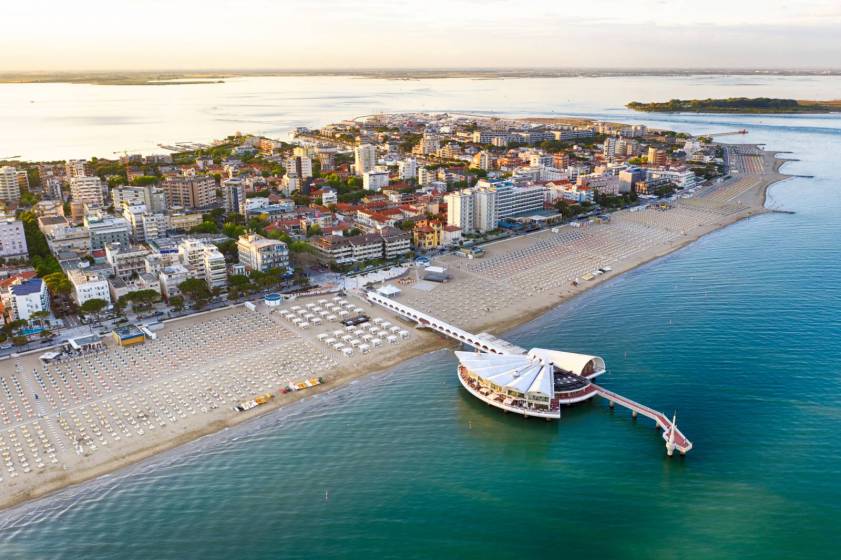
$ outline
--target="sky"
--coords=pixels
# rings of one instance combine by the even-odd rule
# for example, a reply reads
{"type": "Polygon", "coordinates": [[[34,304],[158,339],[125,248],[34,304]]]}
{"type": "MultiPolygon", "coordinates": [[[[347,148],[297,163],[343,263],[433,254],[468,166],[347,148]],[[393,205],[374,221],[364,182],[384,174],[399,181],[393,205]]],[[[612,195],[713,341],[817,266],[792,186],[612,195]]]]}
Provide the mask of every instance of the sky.
{"type": "Polygon", "coordinates": [[[23,0],[4,6],[0,45],[0,72],[106,70],[295,69],[414,68],[712,68],[841,68],[841,0],[579,0],[247,0],[23,0]]]}

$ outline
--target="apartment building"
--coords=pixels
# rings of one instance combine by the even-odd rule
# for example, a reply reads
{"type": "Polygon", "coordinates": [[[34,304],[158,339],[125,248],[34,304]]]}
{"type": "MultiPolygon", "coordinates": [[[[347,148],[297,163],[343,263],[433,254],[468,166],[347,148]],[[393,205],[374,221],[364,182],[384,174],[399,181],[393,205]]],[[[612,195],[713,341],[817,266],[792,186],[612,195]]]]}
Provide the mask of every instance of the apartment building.
{"type": "Polygon", "coordinates": [[[240,265],[244,265],[247,271],[255,271],[266,272],[272,269],[281,268],[290,270],[289,253],[287,245],[281,241],[270,239],[255,233],[249,233],[239,237],[237,244],[240,265]]]}
{"type": "Polygon", "coordinates": [[[10,216],[0,213],[0,257],[5,258],[18,258],[27,256],[28,250],[24,230],[23,223],[10,216]]]}
{"type": "Polygon", "coordinates": [[[77,305],[81,305],[92,299],[100,299],[105,301],[111,303],[108,279],[104,274],[99,271],[95,271],[82,269],[71,269],[67,274],[69,280],[72,286],[72,296],[77,305]]]}
{"type": "Polygon", "coordinates": [[[195,176],[186,176],[170,177],[164,180],[162,186],[168,207],[197,208],[207,208],[213,206],[216,202],[216,183],[213,177],[205,175],[197,175],[195,176]]]}

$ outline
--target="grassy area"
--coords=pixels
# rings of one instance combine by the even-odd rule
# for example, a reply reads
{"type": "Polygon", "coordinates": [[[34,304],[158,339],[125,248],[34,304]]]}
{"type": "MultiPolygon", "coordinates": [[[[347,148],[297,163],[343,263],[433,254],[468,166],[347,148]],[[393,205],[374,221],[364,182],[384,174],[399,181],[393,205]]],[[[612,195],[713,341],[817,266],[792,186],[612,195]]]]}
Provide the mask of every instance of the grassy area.
{"type": "Polygon", "coordinates": [[[841,111],[841,100],[822,101],[769,98],[739,98],[688,100],[673,99],[666,102],[656,102],[650,103],[632,102],[625,105],[630,109],[643,112],[661,112],[665,113],[682,112],[711,113],[757,113],[762,114],[825,113],[841,111]]]}

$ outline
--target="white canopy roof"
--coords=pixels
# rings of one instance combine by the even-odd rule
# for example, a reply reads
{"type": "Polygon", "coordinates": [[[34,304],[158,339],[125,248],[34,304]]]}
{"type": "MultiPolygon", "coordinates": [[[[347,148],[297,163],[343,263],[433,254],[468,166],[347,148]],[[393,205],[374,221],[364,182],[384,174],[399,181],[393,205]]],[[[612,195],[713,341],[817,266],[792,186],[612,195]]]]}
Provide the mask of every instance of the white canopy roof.
{"type": "Polygon", "coordinates": [[[558,368],[568,371],[577,375],[583,375],[586,367],[592,360],[594,373],[605,370],[605,363],[603,359],[597,356],[588,355],[537,348],[533,348],[527,355],[534,359],[541,359],[548,363],[554,363],[558,368]]]}
{"type": "Polygon", "coordinates": [[[525,355],[504,355],[458,351],[455,353],[460,362],[464,366],[472,373],[483,379],[503,387],[517,391],[524,394],[539,395],[549,398],[554,396],[552,366],[549,362],[525,355]]]}

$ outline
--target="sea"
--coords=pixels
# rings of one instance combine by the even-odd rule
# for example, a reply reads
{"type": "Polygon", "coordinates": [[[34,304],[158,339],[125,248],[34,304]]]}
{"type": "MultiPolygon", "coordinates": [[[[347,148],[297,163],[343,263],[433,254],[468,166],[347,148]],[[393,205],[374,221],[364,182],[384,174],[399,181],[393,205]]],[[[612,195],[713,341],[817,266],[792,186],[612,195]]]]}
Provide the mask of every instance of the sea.
{"type": "Polygon", "coordinates": [[[16,133],[1,136],[0,155],[59,159],[138,151],[155,152],[157,142],[206,141],[237,131],[283,136],[290,129],[379,112],[420,110],[513,115],[569,115],[648,124],[697,134],[747,129],[748,135],[727,137],[730,141],[761,143],[790,160],[782,170],[798,176],[771,187],[767,205],[782,212],[759,215],[713,233],[679,251],[601,285],[504,335],[519,346],[553,348],[603,355],[610,371],[600,380],[606,387],[675,416],[695,448],[685,457],[666,457],[662,437],[650,421],[597,401],[566,409],[560,422],[546,423],[498,413],[467,395],[456,380],[456,360],[448,349],[427,354],[387,371],[190,444],[127,469],[0,513],[0,559],[68,559],[571,558],[803,559],[839,557],[841,523],[841,115],[644,115],[624,110],[624,102],[690,97],[768,96],[825,99],[837,97],[841,80],[830,77],[773,77],[760,75],[488,80],[391,81],[340,77],[240,78],[222,84],[153,86],[0,85],[0,122],[16,133]]]}

